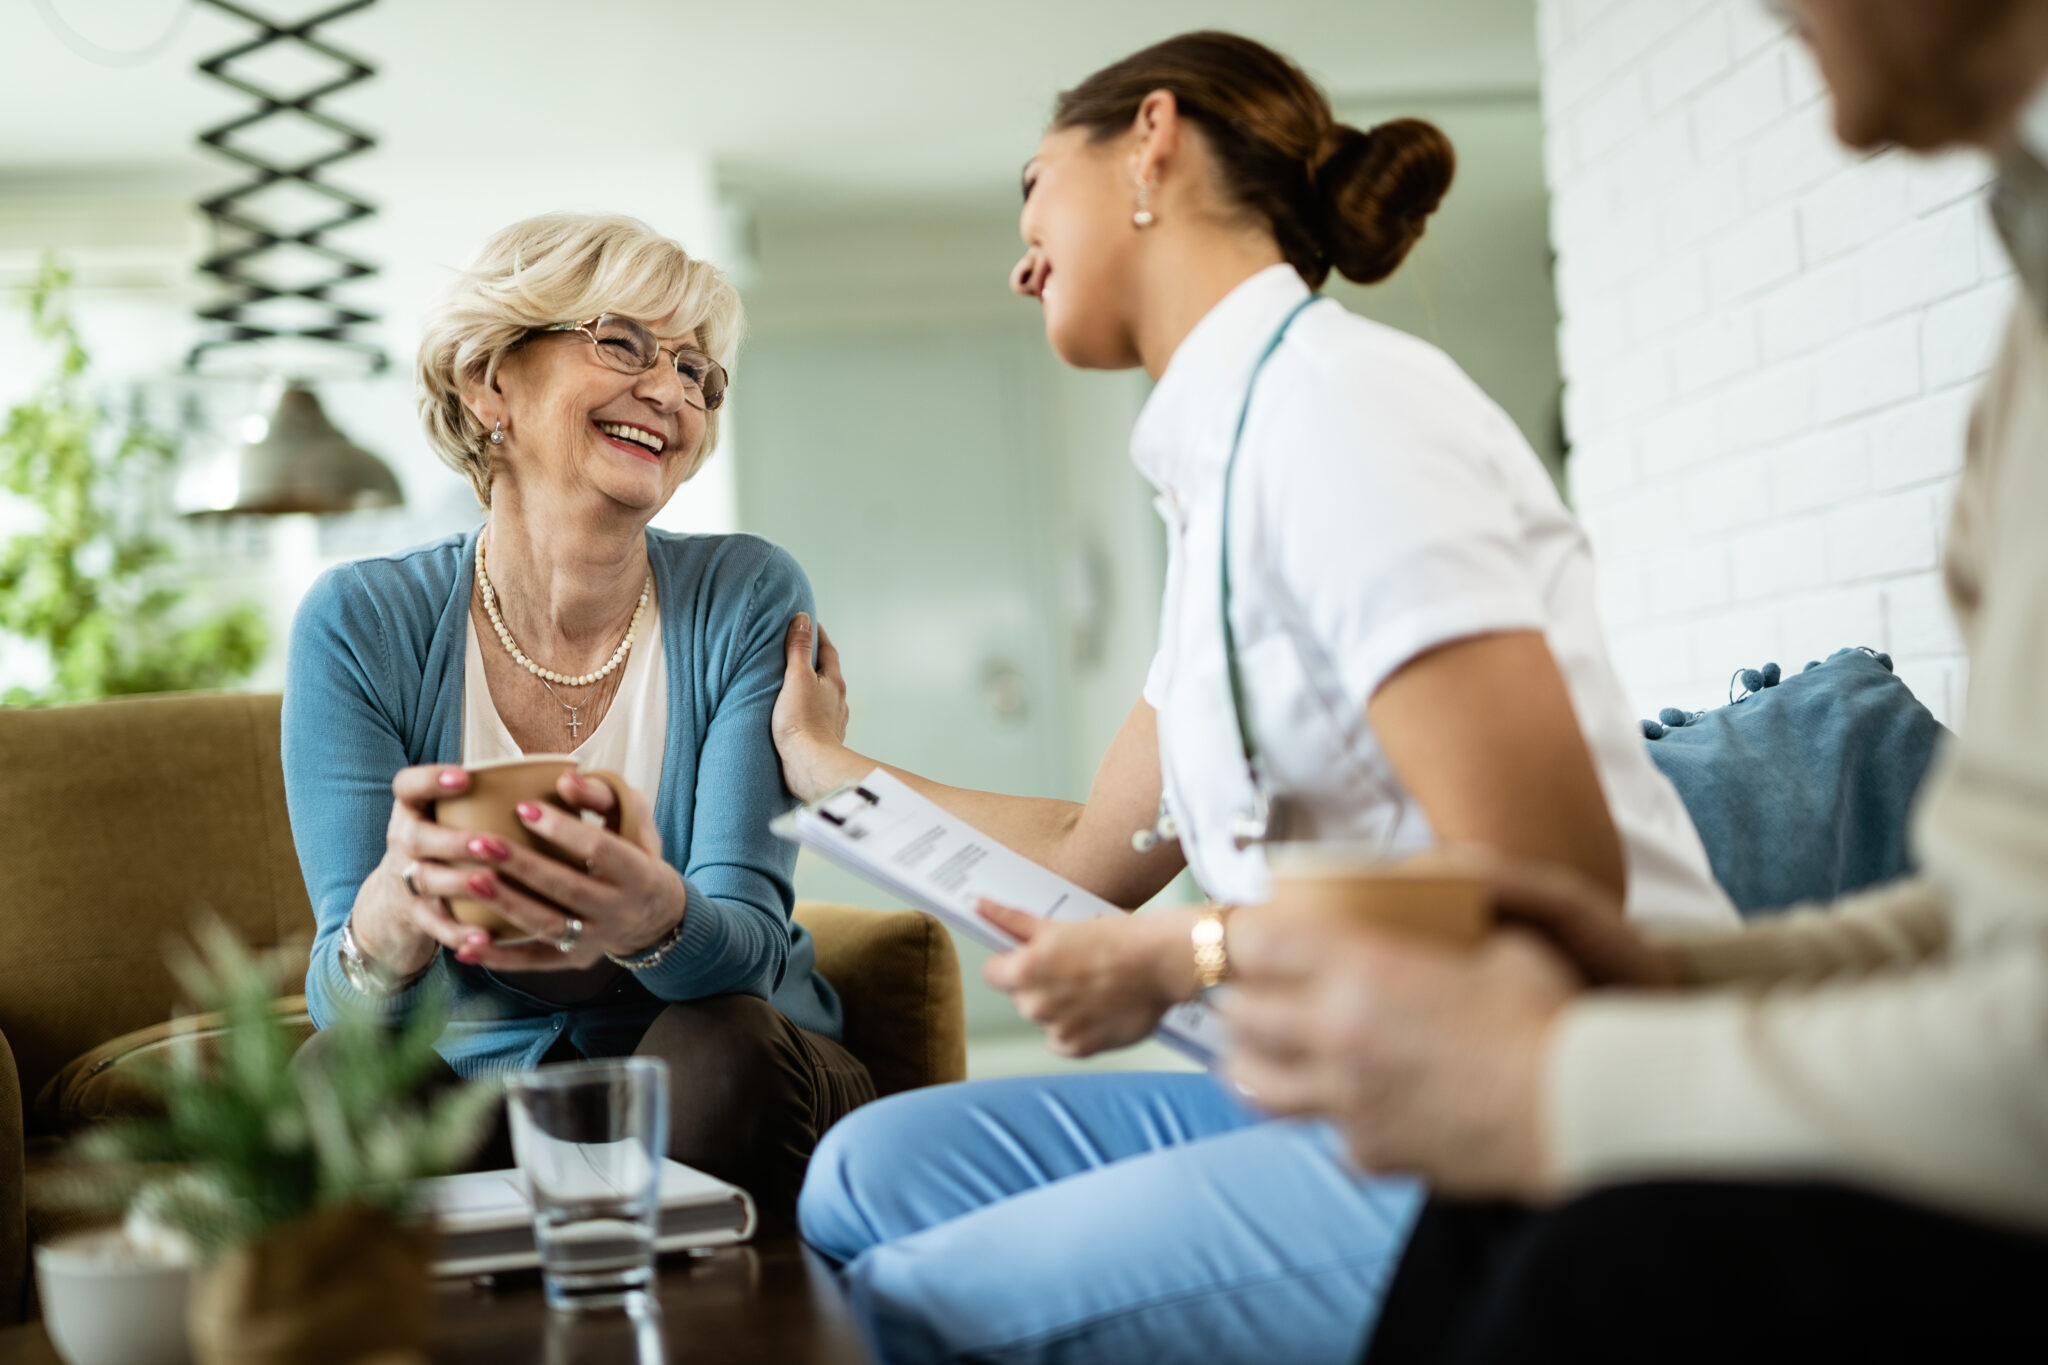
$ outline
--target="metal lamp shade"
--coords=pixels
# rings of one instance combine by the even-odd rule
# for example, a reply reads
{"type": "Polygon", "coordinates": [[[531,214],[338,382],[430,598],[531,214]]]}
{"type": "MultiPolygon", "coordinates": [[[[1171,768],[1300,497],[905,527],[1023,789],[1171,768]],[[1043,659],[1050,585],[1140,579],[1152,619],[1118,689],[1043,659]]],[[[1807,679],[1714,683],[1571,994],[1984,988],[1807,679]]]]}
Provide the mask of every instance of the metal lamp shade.
{"type": "Polygon", "coordinates": [[[177,502],[183,515],[335,513],[399,506],[404,501],[400,487],[390,470],[376,457],[353,443],[328,420],[316,396],[301,382],[287,384],[262,440],[233,444],[179,483],[177,502]]]}

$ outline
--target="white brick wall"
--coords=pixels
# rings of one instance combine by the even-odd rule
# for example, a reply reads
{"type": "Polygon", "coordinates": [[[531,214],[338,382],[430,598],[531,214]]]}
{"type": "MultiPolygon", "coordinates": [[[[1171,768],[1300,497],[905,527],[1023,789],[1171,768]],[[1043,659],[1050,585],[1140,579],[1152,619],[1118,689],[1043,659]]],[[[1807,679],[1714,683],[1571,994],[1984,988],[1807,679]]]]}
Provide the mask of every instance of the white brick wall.
{"type": "Polygon", "coordinates": [[[1963,660],[1938,580],[1938,553],[1972,390],[1987,364],[2014,286],[1981,202],[1989,168],[1977,156],[1856,158],[1835,143],[1811,58],[1751,0],[1538,0],[1548,175],[1552,191],[1570,488],[1599,556],[1601,604],[1624,678],[1640,711],[1719,704],[1733,670],[1775,659],[1791,671],[1846,644],[1883,648],[1935,714],[1954,724],[1962,708],[1963,660]]]}

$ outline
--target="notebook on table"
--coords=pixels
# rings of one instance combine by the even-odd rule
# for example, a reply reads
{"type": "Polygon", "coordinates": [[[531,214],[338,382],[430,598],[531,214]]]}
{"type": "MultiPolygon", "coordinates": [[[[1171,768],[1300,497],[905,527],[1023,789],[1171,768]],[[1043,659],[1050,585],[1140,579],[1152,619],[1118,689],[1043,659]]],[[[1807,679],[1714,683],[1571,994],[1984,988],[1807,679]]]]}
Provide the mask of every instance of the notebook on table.
{"type": "MultiPolygon", "coordinates": [[[[425,1196],[440,1233],[434,1270],[440,1276],[480,1275],[538,1267],[528,1190],[521,1171],[510,1169],[449,1176],[424,1181],[425,1196]]],[[[752,1237],[757,1219],[752,1199],[743,1189],[667,1158],[662,1163],[656,1243],[657,1252],[732,1245],[752,1237]]]]}

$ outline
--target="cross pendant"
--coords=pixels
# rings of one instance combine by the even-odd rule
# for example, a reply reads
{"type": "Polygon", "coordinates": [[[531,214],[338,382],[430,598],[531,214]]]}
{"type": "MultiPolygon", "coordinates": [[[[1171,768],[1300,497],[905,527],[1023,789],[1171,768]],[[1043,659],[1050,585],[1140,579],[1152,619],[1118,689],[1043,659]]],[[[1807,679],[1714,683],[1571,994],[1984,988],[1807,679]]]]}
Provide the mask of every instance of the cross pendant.
{"type": "Polygon", "coordinates": [[[580,707],[568,708],[570,715],[567,724],[572,733],[572,738],[580,738],[580,721],[579,717],[580,707]]]}

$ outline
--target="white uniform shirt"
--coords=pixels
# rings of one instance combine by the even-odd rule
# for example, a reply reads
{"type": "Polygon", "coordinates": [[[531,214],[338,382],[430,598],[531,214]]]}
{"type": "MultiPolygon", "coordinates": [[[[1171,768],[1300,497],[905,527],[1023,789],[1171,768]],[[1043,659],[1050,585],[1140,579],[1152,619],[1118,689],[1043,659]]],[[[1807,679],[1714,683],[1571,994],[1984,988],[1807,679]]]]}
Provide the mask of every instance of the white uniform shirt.
{"type": "MultiPolygon", "coordinates": [[[[1394,773],[1365,717],[1367,700],[1407,660],[1460,638],[1504,630],[1542,630],[1563,674],[1625,850],[1630,914],[1667,921],[1734,922],[1734,909],[1714,881],[1698,836],[1674,789],[1654,767],[1606,651],[1595,610],[1590,549],[1537,458],[1507,416],[1436,348],[1322,300],[1302,311],[1261,374],[1242,438],[1232,512],[1233,622],[1254,736],[1286,820],[1286,839],[1360,842],[1394,859],[1434,843],[1425,814],[1394,773]]],[[[1236,850],[1230,824],[1252,801],[1226,677],[1220,610],[1219,550],[1225,464],[1251,369],[1286,314],[1308,294],[1298,274],[1281,264],[1245,280],[1190,331],[1146,404],[1133,434],[1132,459],[1156,490],[1170,545],[1159,645],[1143,694],[1157,714],[1165,792],[1191,869],[1207,895],[1225,902],[1258,902],[1269,888],[1262,849],[1236,850]]]]}
{"type": "MultiPolygon", "coordinates": [[[[548,753],[569,753],[582,769],[603,769],[618,773],[652,805],[658,792],[666,745],[668,692],[659,605],[652,587],[633,650],[623,665],[617,693],[595,729],[586,728],[581,742],[570,748],[574,739],[567,727],[568,711],[561,711],[563,744],[550,747],[548,753]]],[[[472,615],[467,626],[463,705],[462,760],[465,765],[520,757],[523,752],[505,725],[491,697],[481,655],[482,644],[472,615]]],[[[523,675],[521,684],[540,690],[541,681],[523,675]]],[[[558,689],[571,698],[587,689],[558,689]]],[[[494,637],[490,646],[501,647],[494,637]]]]}

